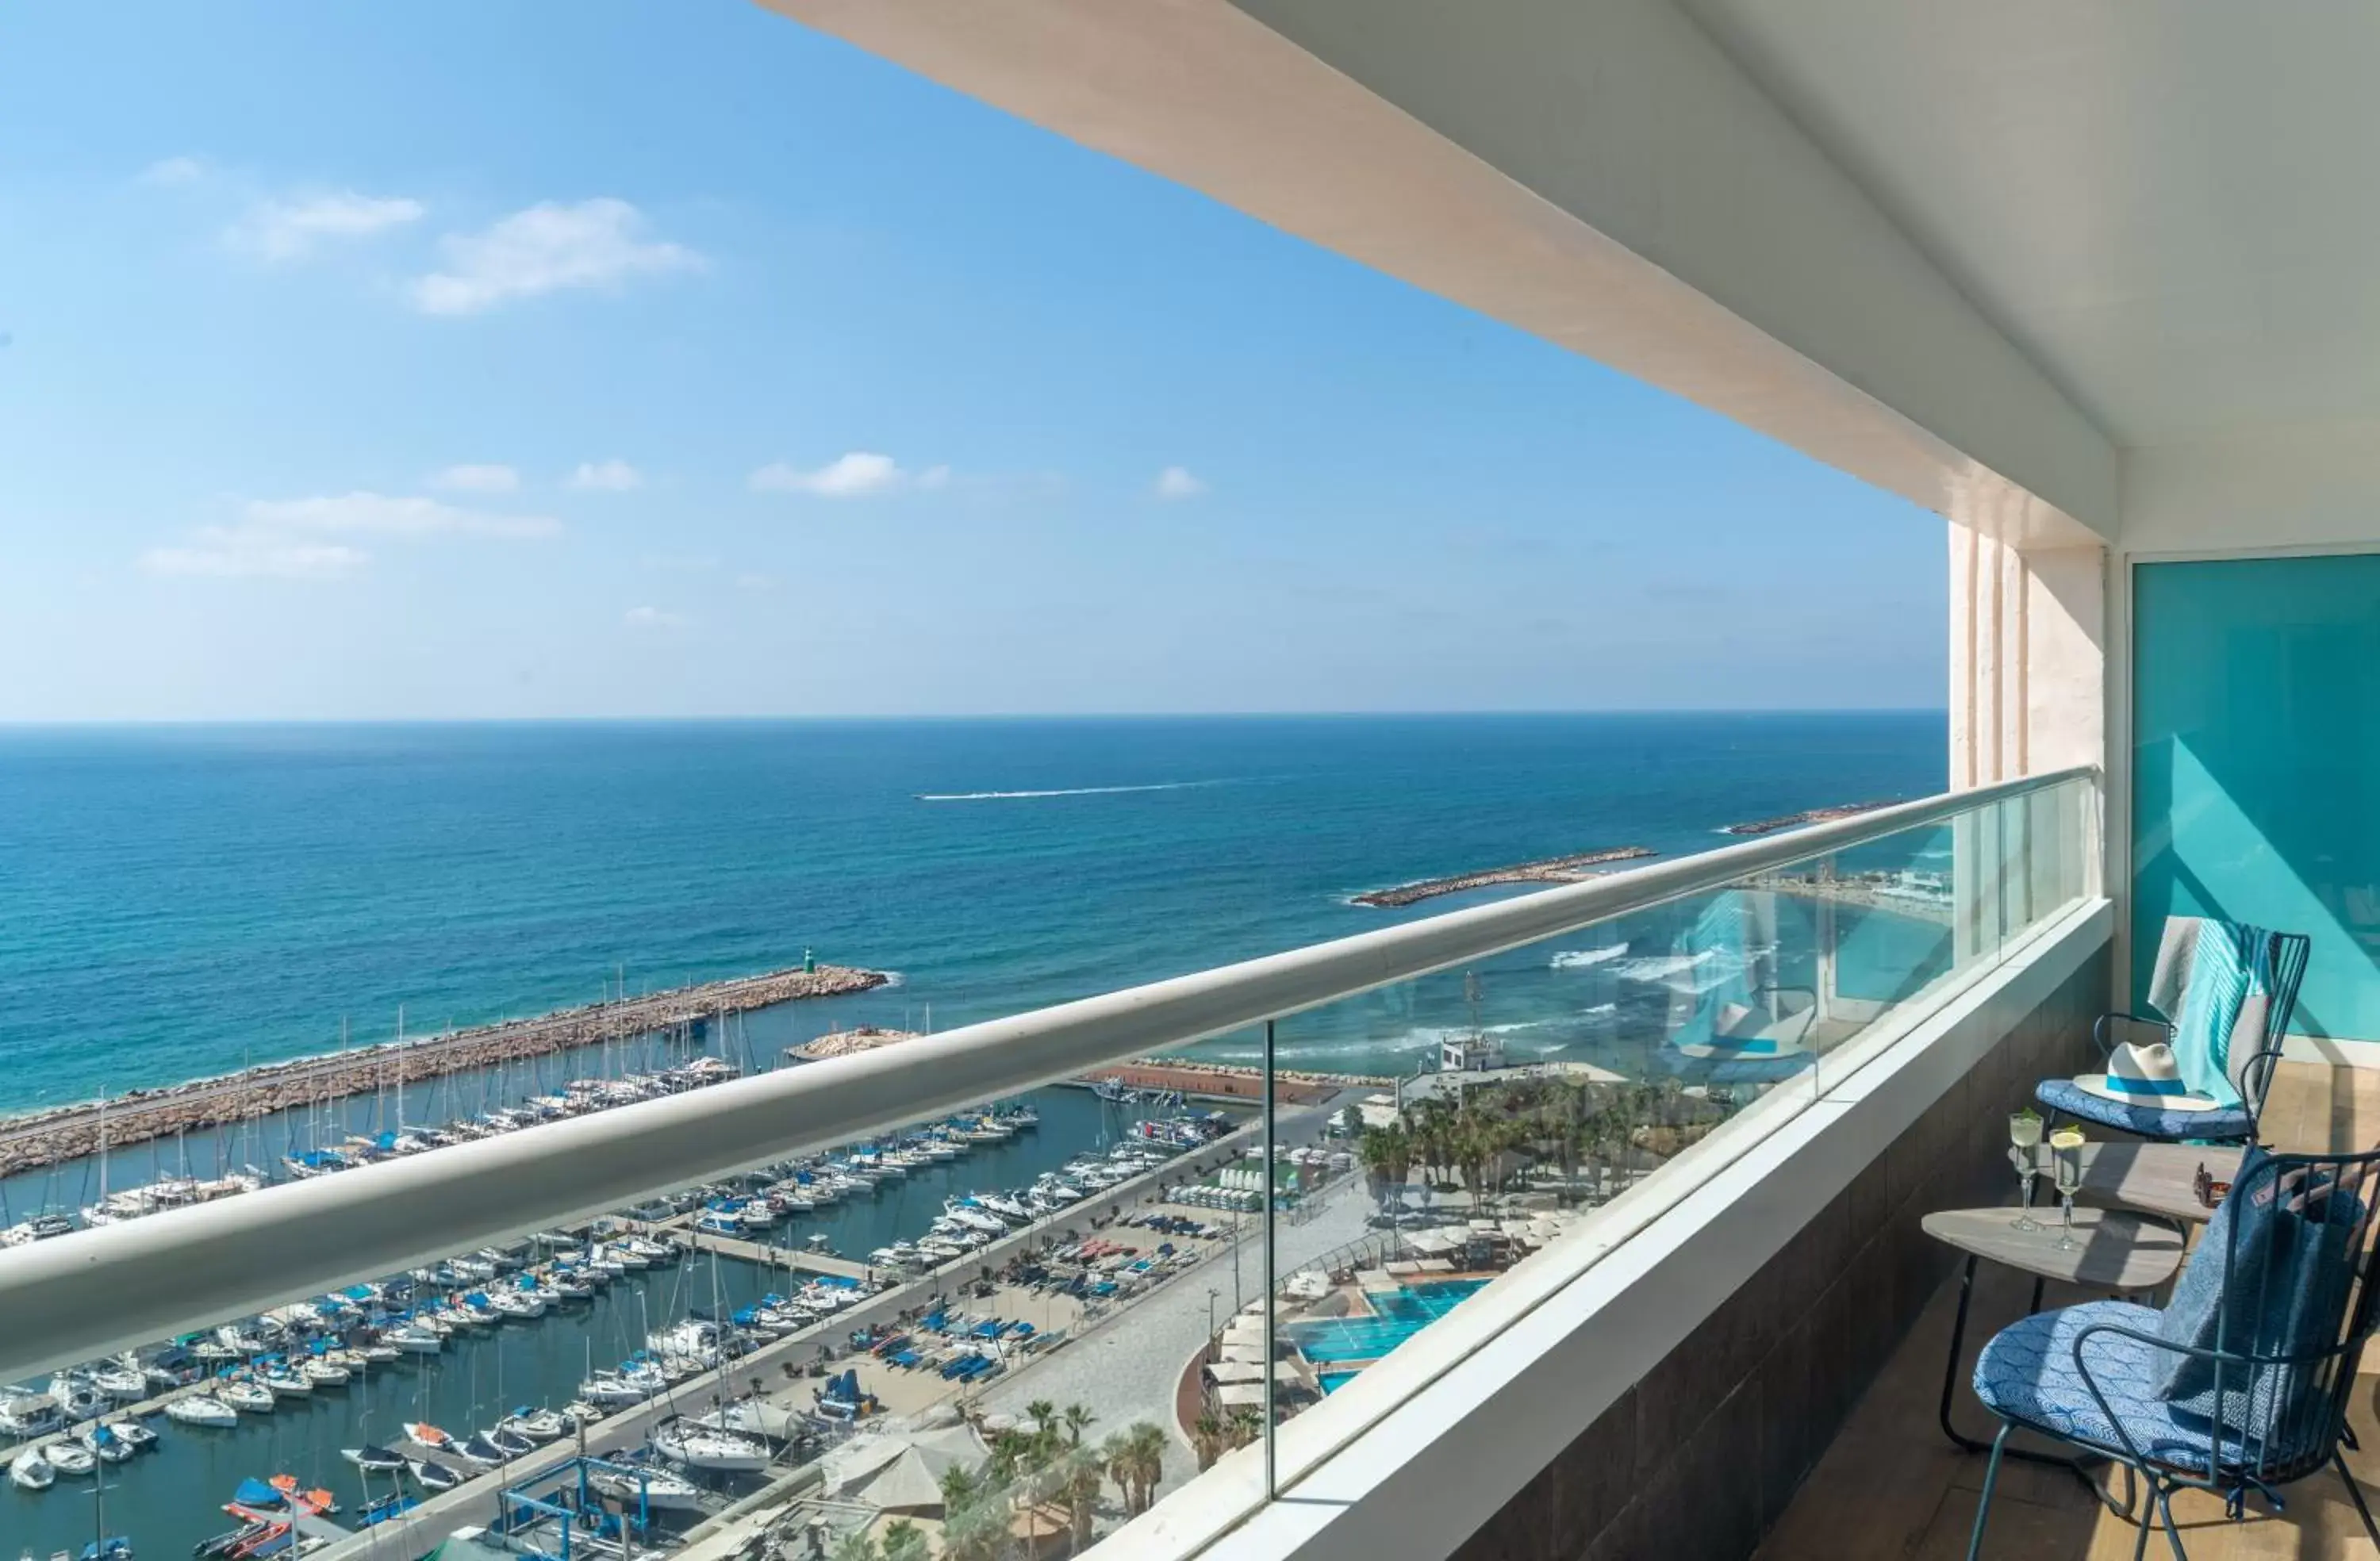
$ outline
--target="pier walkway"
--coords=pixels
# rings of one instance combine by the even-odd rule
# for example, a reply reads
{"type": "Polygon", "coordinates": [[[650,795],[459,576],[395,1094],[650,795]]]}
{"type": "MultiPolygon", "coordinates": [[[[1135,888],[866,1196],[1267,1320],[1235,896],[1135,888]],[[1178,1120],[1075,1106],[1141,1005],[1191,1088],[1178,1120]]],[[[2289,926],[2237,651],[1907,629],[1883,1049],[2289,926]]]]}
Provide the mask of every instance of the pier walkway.
{"type": "MultiPolygon", "coordinates": [[[[926,1309],[935,1298],[1059,1237],[1062,1232],[1158,1199],[1160,1187],[1200,1178],[1261,1144],[1262,1123],[1254,1120],[1198,1149],[1028,1225],[938,1270],[885,1289],[816,1324],[680,1386],[663,1399],[649,1401],[589,1426],[581,1440],[565,1439],[425,1501],[403,1514],[316,1555],[310,1561],[377,1561],[424,1555],[460,1528],[488,1522],[499,1490],[533,1482],[584,1451],[599,1456],[638,1446],[662,1422],[678,1415],[707,1412],[714,1398],[733,1398],[742,1383],[783,1376],[784,1366],[806,1366],[824,1350],[838,1353],[850,1332],[926,1309]]],[[[1276,1137],[1284,1144],[1303,1142],[1319,1129],[1326,1108],[1282,1112],[1276,1137]]],[[[735,1256],[738,1246],[765,1254],[753,1261],[772,1261],[781,1250],[732,1241],[723,1248],[735,1256]]],[[[701,1242],[709,1249],[720,1240],[705,1232],[701,1242]]]]}

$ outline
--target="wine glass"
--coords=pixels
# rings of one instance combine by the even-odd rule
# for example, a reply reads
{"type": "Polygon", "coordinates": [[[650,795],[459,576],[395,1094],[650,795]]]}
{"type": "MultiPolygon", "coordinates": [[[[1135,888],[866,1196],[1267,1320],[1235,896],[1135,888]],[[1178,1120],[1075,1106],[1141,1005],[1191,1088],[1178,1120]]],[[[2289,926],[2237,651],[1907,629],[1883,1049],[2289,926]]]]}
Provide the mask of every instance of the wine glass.
{"type": "Polygon", "coordinates": [[[2073,1239],[2072,1225],[2073,1199],[2082,1183],[2082,1150],[2085,1136],[2078,1127],[2061,1127],[2049,1136],[2055,1184],[2061,1200],[2061,1232],[2057,1246],[2059,1251],[2074,1251],[2081,1245],[2073,1239]]]}
{"type": "Polygon", "coordinates": [[[2009,1120],[2010,1145],[2009,1156],[2020,1178],[2020,1213],[2012,1228],[2024,1232],[2039,1231],[2043,1227],[2030,1216],[2034,1180],[2037,1172],[2037,1149],[2043,1136],[2043,1121],[2038,1114],[2028,1108],[2011,1114],[2009,1120]]]}

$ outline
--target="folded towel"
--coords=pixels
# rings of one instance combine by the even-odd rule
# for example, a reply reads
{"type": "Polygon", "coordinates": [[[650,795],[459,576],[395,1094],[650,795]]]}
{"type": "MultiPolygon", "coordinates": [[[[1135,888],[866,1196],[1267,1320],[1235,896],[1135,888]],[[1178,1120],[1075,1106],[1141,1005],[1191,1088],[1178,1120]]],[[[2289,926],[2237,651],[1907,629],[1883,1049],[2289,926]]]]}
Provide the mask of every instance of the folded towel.
{"type": "Polygon", "coordinates": [[[2171,1043],[2186,1083],[2229,1107],[2242,1105],[2242,1071],[2265,1045],[2277,949],[2277,935],[2262,928],[2193,917],[2170,917],[2166,925],[2147,992],[2147,1003],[2174,1024],[2171,1043]]]}

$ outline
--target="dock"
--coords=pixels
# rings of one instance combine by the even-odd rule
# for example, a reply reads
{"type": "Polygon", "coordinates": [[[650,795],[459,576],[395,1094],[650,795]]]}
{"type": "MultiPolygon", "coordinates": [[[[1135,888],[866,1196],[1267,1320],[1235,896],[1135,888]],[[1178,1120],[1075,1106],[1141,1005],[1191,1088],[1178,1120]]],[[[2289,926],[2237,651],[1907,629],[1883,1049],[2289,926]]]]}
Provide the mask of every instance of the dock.
{"type": "Polygon", "coordinates": [[[817,964],[689,986],[427,1036],[271,1064],[176,1086],[136,1091],[104,1103],[83,1102],[0,1122],[0,1177],[37,1169],[96,1153],[103,1140],[111,1148],[238,1122],[261,1115],[375,1092],[382,1087],[663,1032],[708,1019],[799,1000],[862,993],[889,983],[888,974],[853,967],[817,964]]]}
{"type": "MultiPolygon", "coordinates": [[[[714,1398],[732,1398],[752,1379],[775,1380],[786,1365],[804,1366],[826,1354],[838,1355],[852,1331],[925,1311],[941,1293],[1004,1265],[1011,1258],[1133,1205],[1158,1202],[1160,1189],[1202,1176],[1261,1144],[1261,1124],[1250,1123],[1143,1174],[1026,1226],[937,1270],[887,1289],[834,1314],[682,1385],[662,1399],[650,1400],[587,1427],[583,1439],[565,1438],[425,1500],[411,1509],[318,1554],[311,1561],[384,1561],[391,1555],[422,1555],[463,1526],[487,1523],[499,1490],[531,1482],[584,1451],[600,1456],[637,1446],[668,1418],[708,1412],[714,1398]]],[[[741,1257],[738,1246],[764,1252],[757,1261],[775,1261],[774,1251],[704,1235],[701,1242],[741,1257]]]]}
{"type": "Polygon", "coordinates": [[[1594,869],[1616,863],[1648,858],[1659,853],[1648,847],[1631,845],[1563,855],[1412,882],[1353,896],[1351,903],[1381,908],[1401,908],[1435,897],[1488,887],[1516,884],[1557,884],[1576,882],[1595,876],[1594,869]]]}

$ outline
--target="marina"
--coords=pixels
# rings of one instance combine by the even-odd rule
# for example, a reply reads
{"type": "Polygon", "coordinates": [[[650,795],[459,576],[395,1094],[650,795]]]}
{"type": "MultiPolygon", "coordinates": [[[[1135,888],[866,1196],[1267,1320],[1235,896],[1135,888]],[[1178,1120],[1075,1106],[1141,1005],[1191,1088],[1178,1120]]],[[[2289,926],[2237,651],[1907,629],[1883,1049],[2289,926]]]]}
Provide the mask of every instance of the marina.
{"type": "MultiPolygon", "coordinates": [[[[1245,1134],[1228,1131],[1202,1150],[1192,1130],[1077,1090],[1049,1089],[998,1113],[960,1119],[779,1168],[783,1174],[701,1190],[680,1208],[641,1210],[599,1232],[548,1233],[513,1252],[469,1253],[377,1289],[312,1302],[0,1397],[0,1467],[95,1434],[96,1422],[153,1432],[141,1451],[82,1475],[59,1470],[38,1490],[16,1480],[0,1495],[7,1533],[41,1547],[93,1543],[96,1519],[155,1554],[178,1554],[224,1530],[223,1505],[242,1482],[285,1474],[301,1490],[331,1492],[338,1507],[309,1518],[327,1538],[376,1498],[442,1499],[413,1466],[463,1475],[460,1494],[479,1487],[478,1470],[407,1444],[407,1425],[444,1426],[513,1477],[526,1458],[497,1440],[509,1422],[587,1419],[588,1445],[601,1452],[638,1449],[720,1363],[722,1338],[738,1374],[816,1356],[823,1325],[889,1314],[941,1264],[1004,1261],[1045,1226],[1110,1211],[1154,1171],[1182,1176],[1242,1152],[1245,1134]],[[933,1144],[950,1146],[892,1175],[875,1175],[888,1156],[933,1144]],[[1071,1181],[1075,1195],[1033,1212],[1033,1190],[1071,1181]],[[222,1420],[188,1418],[189,1405],[242,1398],[222,1420]],[[43,1399],[77,1422],[32,1432],[43,1399]],[[606,1264],[641,1251],[646,1263],[604,1275],[606,1264]],[[635,1385],[609,1404],[592,1400],[623,1380],[635,1385]],[[403,1468],[372,1464],[374,1448],[396,1456],[403,1468]],[[734,1216],[735,1236],[705,1228],[734,1216]]],[[[484,1519],[492,1492],[472,1500],[484,1519]]]]}
{"type": "Polygon", "coordinates": [[[464,1028],[419,1038],[407,1038],[400,1012],[395,1040],[247,1069],[238,1072],[166,1088],[132,1091],[111,1101],[82,1102],[0,1122],[0,1178],[115,1148],[238,1124],[261,1117],[419,1083],[445,1075],[624,1042],[656,1033],[694,1029],[724,1018],[787,1002],[855,994],[884,986],[892,977],[880,972],[806,962],[803,966],[597,1002],[532,1017],[464,1028]]]}

